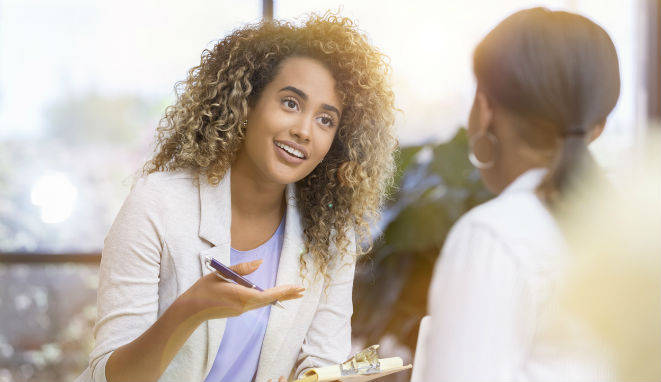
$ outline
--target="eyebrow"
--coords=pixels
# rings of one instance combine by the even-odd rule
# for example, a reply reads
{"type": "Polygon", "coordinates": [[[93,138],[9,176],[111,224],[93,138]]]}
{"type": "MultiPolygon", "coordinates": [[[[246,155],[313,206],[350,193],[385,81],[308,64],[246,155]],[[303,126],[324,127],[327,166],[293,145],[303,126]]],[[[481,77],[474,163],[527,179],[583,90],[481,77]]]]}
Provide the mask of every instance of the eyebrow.
{"type": "MultiPolygon", "coordinates": [[[[307,101],[309,97],[308,96],[305,92],[293,86],[287,86],[280,89],[280,92],[285,91],[290,91],[295,93],[300,96],[303,100],[307,101]]],[[[339,118],[341,114],[337,108],[331,105],[327,104],[322,104],[322,108],[325,110],[330,111],[336,113],[339,118]]]]}

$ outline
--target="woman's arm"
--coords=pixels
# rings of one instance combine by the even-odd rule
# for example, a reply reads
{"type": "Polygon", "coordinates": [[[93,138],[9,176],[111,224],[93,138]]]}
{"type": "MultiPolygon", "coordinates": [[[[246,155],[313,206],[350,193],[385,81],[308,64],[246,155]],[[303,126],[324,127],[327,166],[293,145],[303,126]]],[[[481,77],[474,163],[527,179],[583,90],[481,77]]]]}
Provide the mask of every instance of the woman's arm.
{"type": "MultiPolygon", "coordinates": [[[[156,204],[160,197],[157,192],[157,188],[150,179],[141,178],[135,184],[121,208],[105,239],[99,273],[99,284],[97,292],[97,302],[98,318],[94,328],[95,346],[90,355],[90,368],[95,382],[103,382],[115,376],[105,371],[107,363],[115,350],[131,342],[142,334],[156,321],[159,306],[158,289],[161,255],[164,249],[163,242],[164,231],[160,214],[161,210],[156,204]]],[[[150,374],[148,367],[144,372],[150,374]]]]}
{"type": "Polygon", "coordinates": [[[131,342],[114,350],[107,361],[105,368],[105,375],[108,382],[149,382],[156,381],[162,374],[178,351],[203,320],[198,317],[190,315],[191,309],[177,299],[148,330],[131,342]]]}
{"type": "Polygon", "coordinates": [[[464,220],[450,233],[434,272],[429,295],[429,309],[431,316],[429,335],[426,340],[425,369],[422,380],[443,382],[484,381],[511,381],[515,379],[514,373],[524,360],[531,336],[532,308],[529,288],[525,273],[507,244],[488,227],[464,220]]]}
{"type": "MultiPolygon", "coordinates": [[[[197,327],[206,320],[234,316],[277,300],[283,301],[300,295],[287,286],[280,286],[261,292],[219,280],[214,274],[207,274],[177,299],[149,329],[133,341],[115,350],[111,355],[106,365],[106,377],[109,382],[127,382],[156,381],[165,370],[179,350],[197,327]]],[[[239,274],[245,275],[255,271],[262,261],[254,261],[235,265],[231,268],[239,274]]]]}

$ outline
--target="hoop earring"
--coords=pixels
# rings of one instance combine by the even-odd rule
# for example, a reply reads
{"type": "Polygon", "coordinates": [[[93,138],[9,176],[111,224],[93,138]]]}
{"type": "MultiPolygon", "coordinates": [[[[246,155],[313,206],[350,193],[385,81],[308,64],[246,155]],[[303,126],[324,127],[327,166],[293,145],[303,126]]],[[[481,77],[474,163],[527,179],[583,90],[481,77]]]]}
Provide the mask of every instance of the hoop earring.
{"type": "Polygon", "coordinates": [[[470,162],[478,169],[487,169],[492,167],[495,163],[495,153],[498,142],[497,138],[491,133],[487,131],[487,132],[481,135],[476,135],[472,137],[469,141],[469,153],[468,157],[470,162]],[[474,147],[477,141],[484,136],[487,138],[492,145],[495,146],[493,150],[494,154],[492,159],[486,162],[484,162],[478,159],[474,152],[474,147]]]}

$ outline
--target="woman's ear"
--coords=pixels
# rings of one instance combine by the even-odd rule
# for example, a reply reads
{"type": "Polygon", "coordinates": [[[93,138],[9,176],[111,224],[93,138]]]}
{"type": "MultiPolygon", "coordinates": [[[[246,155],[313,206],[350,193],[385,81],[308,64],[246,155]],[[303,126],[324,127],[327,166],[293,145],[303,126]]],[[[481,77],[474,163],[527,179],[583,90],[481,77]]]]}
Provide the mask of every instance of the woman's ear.
{"type": "Polygon", "coordinates": [[[243,120],[241,122],[241,129],[245,132],[246,129],[248,124],[248,120],[250,119],[251,111],[251,107],[249,106],[247,106],[245,116],[243,120]]]}
{"type": "Polygon", "coordinates": [[[482,134],[486,134],[489,127],[492,124],[494,116],[494,111],[493,106],[487,96],[483,91],[478,88],[476,92],[474,104],[475,112],[475,122],[476,133],[482,134]]]}

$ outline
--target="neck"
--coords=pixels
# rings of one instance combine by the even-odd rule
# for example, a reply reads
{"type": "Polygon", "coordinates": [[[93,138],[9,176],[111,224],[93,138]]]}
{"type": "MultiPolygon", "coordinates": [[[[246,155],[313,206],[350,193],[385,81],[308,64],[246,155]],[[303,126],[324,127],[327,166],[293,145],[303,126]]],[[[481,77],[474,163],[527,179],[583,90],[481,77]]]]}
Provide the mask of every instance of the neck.
{"type": "Polygon", "coordinates": [[[521,175],[527,171],[531,169],[540,166],[536,166],[531,163],[513,163],[512,166],[504,170],[503,177],[503,183],[500,190],[501,192],[506,188],[513,182],[521,175]]]}
{"type": "Polygon", "coordinates": [[[537,153],[525,149],[520,146],[505,147],[505,152],[496,163],[499,181],[497,193],[500,193],[521,175],[531,169],[542,167],[546,167],[547,165],[537,153]]]}
{"type": "Polygon", "coordinates": [[[502,120],[498,123],[494,123],[494,128],[493,133],[496,137],[498,141],[498,152],[494,167],[489,175],[492,180],[490,190],[498,195],[501,192],[521,175],[532,168],[547,167],[554,156],[554,148],[533,148],[521,138],[517,132],[517,125],[525,122],[520,121],[513,116],[503,113],[501,116],[502,120]]]}
{"type": "Polygon", "coordinates": [[[266,181],[264,177],[259,175],[256,171],[252,171],[250,166],[245,166],[244,161],[238,160],[231,166],[231,176],[230,180],[231,188],[231,206],[233,216],[239,215],[246,218],[262,217],[277,215],[281,217],[284,213],[284,194],[286,185],[266,181]]]}

